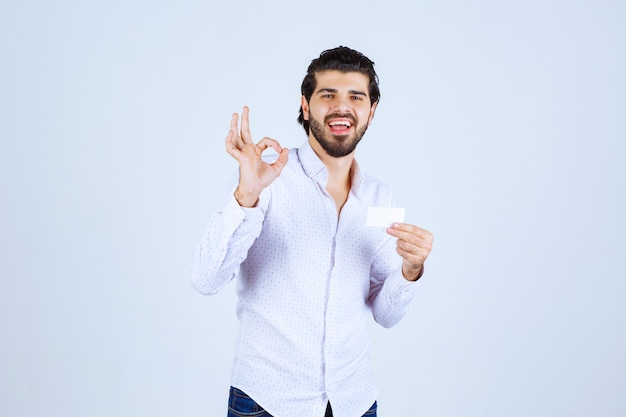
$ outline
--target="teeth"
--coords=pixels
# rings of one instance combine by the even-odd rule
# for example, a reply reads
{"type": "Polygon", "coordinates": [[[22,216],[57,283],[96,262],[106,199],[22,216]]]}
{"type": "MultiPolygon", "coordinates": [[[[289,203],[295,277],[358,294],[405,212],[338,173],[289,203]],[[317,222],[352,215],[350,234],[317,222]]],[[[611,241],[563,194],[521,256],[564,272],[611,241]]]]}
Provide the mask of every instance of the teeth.
{"type": "Polygon", "coordinates": [[[342,126],[350,127],[350,123],[345,121],[334,121],[329,123],[331,126],[344,125],[342,126]]]}

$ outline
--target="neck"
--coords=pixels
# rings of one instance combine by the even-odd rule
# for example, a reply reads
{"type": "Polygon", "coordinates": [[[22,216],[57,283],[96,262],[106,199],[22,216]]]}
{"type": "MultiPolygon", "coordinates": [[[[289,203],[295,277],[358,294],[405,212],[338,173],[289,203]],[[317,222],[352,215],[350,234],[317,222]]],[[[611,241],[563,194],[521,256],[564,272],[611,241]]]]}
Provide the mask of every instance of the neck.
{"type": "Polygon", "coordinates": [[[347,200],[351,187],[351,169],[354,158],[354,152],[339,158],[329,156],[314,138],[309,139],[312,148],[325,166],[328,172],[328,181],[326,187],[327,191],[335,201],[337,212],[340,213],[343,206],[347,200]]]}

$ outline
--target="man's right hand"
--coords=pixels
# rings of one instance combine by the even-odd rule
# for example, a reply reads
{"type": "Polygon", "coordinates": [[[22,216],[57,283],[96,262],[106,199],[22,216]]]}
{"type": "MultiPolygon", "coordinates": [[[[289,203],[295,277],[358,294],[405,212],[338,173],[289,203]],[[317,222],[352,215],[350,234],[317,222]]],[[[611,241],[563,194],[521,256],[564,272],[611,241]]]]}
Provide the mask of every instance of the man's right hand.
{"type": "Polygon", "coordinates": [[[226,139],[226,151],[239,162],[239,183],[234,195],[241,207],[254,207],[262,191],[278,177],[288,160],[288,148],[282,148],[276,140],[266,137],[262,139],[255,145],[252,140],[249,124],[249,108],[244,106],[241,118],[241,126],[239,130],[239,115],[234,113],[231,120],[230,129],[226,139]],[[273,164],[268,164],[261,159],[262,152],[269,147],[279,153],[278,159],[273,164]]]}

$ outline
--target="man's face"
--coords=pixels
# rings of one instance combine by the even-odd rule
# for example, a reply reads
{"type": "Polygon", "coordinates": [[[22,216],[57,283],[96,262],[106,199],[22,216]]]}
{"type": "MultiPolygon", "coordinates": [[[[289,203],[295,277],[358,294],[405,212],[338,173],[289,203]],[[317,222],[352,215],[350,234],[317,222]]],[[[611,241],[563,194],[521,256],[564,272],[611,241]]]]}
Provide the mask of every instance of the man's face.
{"type": "Polygon", "coordinates": [[[309,121],[310,132],[309,136],[316,140],[328,155],[337,158],[351,154],[369,126],[374,114],[376,103],[372,106],[369,94],[369,76],[358,72],[351,72],[343,73],[339,71],[331,70],[317,73],[316,78],[317,85],[308,103],[302,96],[302,106],[304,119],[309,121]]]}

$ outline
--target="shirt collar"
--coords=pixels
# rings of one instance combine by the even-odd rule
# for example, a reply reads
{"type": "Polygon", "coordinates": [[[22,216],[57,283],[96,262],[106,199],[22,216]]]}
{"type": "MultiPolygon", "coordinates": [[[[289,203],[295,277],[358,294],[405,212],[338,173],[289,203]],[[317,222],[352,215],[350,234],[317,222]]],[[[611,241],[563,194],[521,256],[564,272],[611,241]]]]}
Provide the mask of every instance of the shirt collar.
{"type": "MultiPolygon", "coordinates": [[[[298,150],[298,157],[306,175],[317,180],[321,185],[326,186],[328,179],[328,172],[324,164],[311,147],[309,140],[307,140],[298,150]]],[[[350,169],[351,179],[351,191],[356,194],[360,188],[363,178],[362,172],[355,158],[350,169]]]]}
{"type": "Polygon", "coordinates": [[[325,166],[312,148],[308,139],[298,150],[298,156],[301,164],[306,174],[310,177],[315,178],[321,175],[327,180],[327,171],[325,166]]]}

